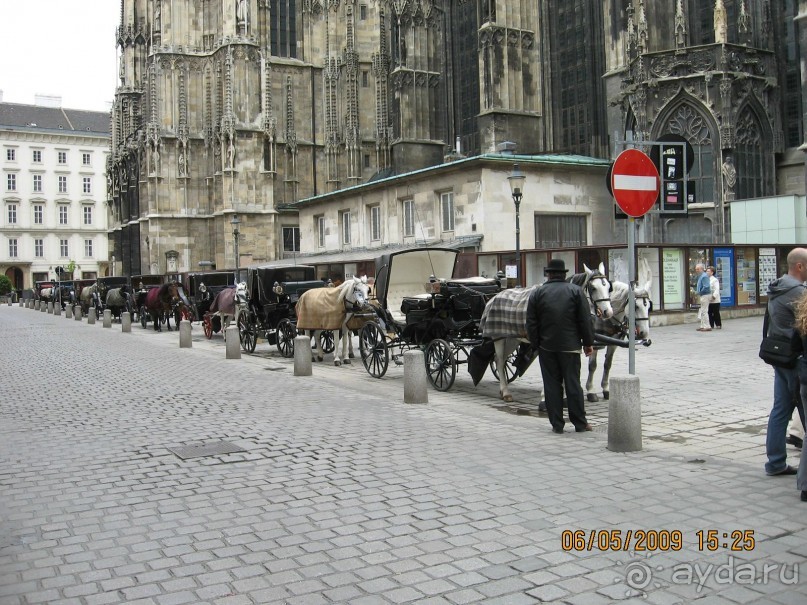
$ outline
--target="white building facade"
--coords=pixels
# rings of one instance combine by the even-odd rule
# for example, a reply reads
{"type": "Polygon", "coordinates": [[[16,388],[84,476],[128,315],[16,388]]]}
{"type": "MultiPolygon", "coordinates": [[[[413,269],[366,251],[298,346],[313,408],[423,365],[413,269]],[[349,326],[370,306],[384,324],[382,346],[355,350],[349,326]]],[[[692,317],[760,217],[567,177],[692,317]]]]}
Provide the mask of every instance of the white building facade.
{"type": "Polygon", "coordinates": [[[106,187],[106,163],[109,152],[109,113],[63,109],[58,98],[47,97],[48,103],[32,105],[0,103],[0,155],[2,210],[0,221],[0,272],[8,277],[16,290],[31,288],[36,281],[56,279],[58,266],[62,268],[61,279],[84,279],[106,274],[109,270],[108,253],[106,187]]]}

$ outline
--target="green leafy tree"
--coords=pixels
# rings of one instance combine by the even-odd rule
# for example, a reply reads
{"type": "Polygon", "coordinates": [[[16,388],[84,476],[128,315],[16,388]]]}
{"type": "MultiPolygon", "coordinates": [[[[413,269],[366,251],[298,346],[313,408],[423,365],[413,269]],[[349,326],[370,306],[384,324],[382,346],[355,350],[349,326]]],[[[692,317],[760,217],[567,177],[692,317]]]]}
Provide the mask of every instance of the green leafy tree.
{"type": "Polygon", "coordinates": [[[5,275],[0,275],[0,295],[6,295],[11,292],[13,288],[11,280],[5,275]]]}

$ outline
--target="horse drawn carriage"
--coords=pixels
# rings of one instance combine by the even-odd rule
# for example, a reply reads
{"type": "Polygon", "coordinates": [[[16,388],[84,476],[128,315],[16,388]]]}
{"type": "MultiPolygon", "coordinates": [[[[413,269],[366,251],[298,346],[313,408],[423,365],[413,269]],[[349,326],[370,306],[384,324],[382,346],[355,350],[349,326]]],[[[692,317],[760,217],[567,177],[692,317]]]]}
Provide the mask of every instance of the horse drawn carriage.
{"type": "MultiPolygon", "coordinates": [[[[261,337],[276,345],[280,353],[285,357],[292,357],[294,353],[294,339],[297,334],[295,307],[301,295],[308,290],[324,287],[326,283],[316,278],[314,267],[301,265],[291,266],[252,266],[247,269],[246,290],[238,305],[238,326],[241,345],[245,352],[252,353],[256,349],[257,338],[261,337]]],[[[322,333],[324,348],[333,350],[333,334],[322,333]]]]}
{"type": "Polygon", "coordinates": [[[387,254],[376,260],[377,273],[375,284],[377,302],[372,307],[375,317],[365,323],[360,332],[359,345],[364,367],[371,376],[381,378],[387,371],[390,359],[399,366],[403,363],[403,353],[412,349],[423,349],[428,380],[436,390],[446,391],[454,384],[458,364],[467,363],[470,350],[483,342],[479,330],[479,322],[487,301],[501,291],[500,280],[478,277],[452,279],[459,252],[455,249],[424,248],[387,254]]]}
{"type": "Polygon", "coordinates": [[[147,322],[148,312],[145,308],[147,293],[154,288],[158,288],[169,281],[168,276],[163,274],[148,274],[144,275],[134,275],[130,277],[130,290],[132,294],[133,304],[133,313],[132,320],[136,322],[139,321],[144,328],[147,322]]]}
{"type": "Polygon", "coordinates": [[[129,278],[124,276],[107,276],[97,278],[96,283],[95,301],[96,313],[98,317],[102,316],[104,310],[108,309],[111,311],[113,318],[120,320],[122,312],[128,312],[132,315],[134,308],[132,294],[130,290],[129,278]]]}
{"type": "Polygon", "coordinates": [[[234,271],[203,271],[197,272],[184,273],[180,280],[190,303],[191,321],[200,321],[204,322],[204,318],[217,294],[226,288],[234,287],[236,283],[236,275],[234,271]]]}

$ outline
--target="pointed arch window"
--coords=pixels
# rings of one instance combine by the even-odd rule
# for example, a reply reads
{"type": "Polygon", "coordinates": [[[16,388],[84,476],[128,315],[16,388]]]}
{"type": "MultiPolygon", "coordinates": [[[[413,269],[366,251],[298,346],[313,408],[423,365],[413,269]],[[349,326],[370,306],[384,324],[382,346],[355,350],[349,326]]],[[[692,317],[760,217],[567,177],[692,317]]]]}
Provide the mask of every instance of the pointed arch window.
{"type": "Polygon", "coordinates": [[[737,122],[735,145],[735,165],[737,173],[737,180],[736,199],[747,199],[765,196],[768,190],[766,177],[767,173],[763,150],[763,141],[761,124],[754,112],[750,108],[744,111],[737,122]]]}
{"type": "Polygon", "coordinates": [[[702,203],[713,203],[717,198],[716,192],[714,138],[708,120],[690,105],[685,103],[676,109],[667,121],[664,132],[682,135],[692,145],[694,153],[694,161],[688,175],[689,182],[694,185],[695,202],[702,203]]]}

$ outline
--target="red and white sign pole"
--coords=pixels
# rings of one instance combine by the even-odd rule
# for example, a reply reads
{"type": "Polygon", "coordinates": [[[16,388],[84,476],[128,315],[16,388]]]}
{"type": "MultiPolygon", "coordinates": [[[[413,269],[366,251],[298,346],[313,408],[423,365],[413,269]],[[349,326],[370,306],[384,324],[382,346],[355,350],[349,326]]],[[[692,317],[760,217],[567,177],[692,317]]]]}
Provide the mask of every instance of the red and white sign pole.
{"type": "Polygon", "coordinates": [[[660,186],[660,180],[657,168],[648,155],[636,149],[628,149],[619,154],[613,165],[611,173],[611,185],[612,193],[618,206],[628,217],[627,223],[629,290],[628,310],[629,328],[629,374],[635,374],[635,301],[633,287],[635,280],[635,218],[644,216],[654,205],[658,197],[660,186]]]}

